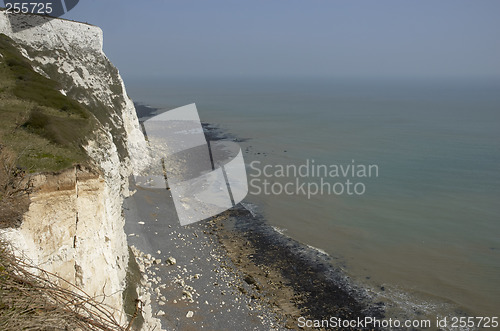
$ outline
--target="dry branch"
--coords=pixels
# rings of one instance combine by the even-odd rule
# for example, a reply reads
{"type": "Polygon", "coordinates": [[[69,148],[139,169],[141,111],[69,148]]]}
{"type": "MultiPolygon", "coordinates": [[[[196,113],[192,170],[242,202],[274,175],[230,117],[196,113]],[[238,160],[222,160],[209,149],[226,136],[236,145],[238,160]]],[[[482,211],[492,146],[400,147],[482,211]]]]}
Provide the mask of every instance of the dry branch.
{"type": "Polygon", "coordinates": [[[12,254],[10,247],[0,240],[0,330],[86,330],[105,331],[126,330],[115,317],[120,313],[113,308],[108,306],[56,275],[33,266],[12,254]],[[57,284],[64,284],[66,288],[57,284]]]}

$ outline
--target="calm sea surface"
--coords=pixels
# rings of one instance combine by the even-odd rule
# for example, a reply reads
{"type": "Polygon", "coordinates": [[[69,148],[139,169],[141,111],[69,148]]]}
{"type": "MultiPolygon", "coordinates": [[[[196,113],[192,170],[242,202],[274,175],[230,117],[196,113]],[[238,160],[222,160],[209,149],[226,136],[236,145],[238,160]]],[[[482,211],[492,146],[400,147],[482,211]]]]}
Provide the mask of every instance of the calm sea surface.
{"type": "MultiPolygon", "coordinates": [[[[130,79],[126,80],[129,94],[135,101],[159,108],[172,108],[195,102],[203,122],[213,123],[240,138],[249,138],[240,142],[248,168],[249,179],[258,178],[245,201],[258,206],[270,223],[295,239],[323,250],[335,258],[338,263],[353,279],[378,293],[380,299],[392,303],[396,309],[420,309],[430,316],[461,310],[472,316],[499,316],[500,301],[500,81],[461,80],[404,81],[400,80],[256,79],[130,79]],[[378,165],[378,178],[348,178],[354,183],[362,183],[365,191],[363,195],[333,194],[316,194],[309,198],[302,194],[256,194],[264,178],[257,174],[264,166],[293,165],[298,167],[308,161],[325,165],[378,165]]],[[[271,177],[269,183],[296,183],[296,179],[271,177]]],[[[320,178],[300,177],[301,183],[319,182],[320,178]]],[[[327,183],[345,182],[347,178],[326,178],[327,183]]]]}

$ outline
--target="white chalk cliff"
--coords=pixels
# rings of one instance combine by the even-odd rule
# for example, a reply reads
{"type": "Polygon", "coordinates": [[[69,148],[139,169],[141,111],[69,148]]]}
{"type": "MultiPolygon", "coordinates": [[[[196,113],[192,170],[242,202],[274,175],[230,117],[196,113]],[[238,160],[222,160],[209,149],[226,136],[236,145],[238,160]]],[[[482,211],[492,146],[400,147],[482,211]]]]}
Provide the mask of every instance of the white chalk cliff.
{"type": "Polygon", "coordinates": [[[43,174],[35,177],[36,190],[32,196],[29,211],[25,214],[22,226],[18,229],[10,229],[4,234],[19,251],[23,253],[37,265],[79,286],[91,296],[106,295],[106,303],[122,311],[122,298],[128,261],[128,251],[122,212],[123,199],[128,193],[128,179],[135,169],[141,169],[149,158],[145,139],[140,128],[133,103],[129,98],[117,69],[113,66],[103,52],[103,34],[100,28],[86,24],[59,19],[49,19],[38,16],[16,15],[14,20],[8,18],[5,12],[0,12],[0,32],[12,38],[21,48],[22,54],[32,62],[36,71],[62,84],[63,93],[87,106],[100,123],[85,149],[99,173],[76,167],[59,174],[43,174]],[[24,28],[16,30],[16,25],[24,28]]]}

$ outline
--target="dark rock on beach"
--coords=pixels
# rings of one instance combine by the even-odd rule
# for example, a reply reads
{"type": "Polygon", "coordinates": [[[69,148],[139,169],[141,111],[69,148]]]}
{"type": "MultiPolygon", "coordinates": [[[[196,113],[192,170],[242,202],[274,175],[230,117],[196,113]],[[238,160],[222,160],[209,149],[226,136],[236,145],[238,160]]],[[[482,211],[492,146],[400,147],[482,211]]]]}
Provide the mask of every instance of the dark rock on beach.
{"type": "Polygon", "coordinates": [[[266,223],[264,219],[254,216],[248,211],[242,207],[238,207],[218,217],[216,224],[216,234],[228,255],[238,268],[246,275],[244,279],[247,284],[257,286],[261,299],[267,302],[280,314],[282,325],[290,327],[293,320],[296,329],[298,318],[302,316],[312,320],[324,320],[333,317],[344,319],[364,318],[368,316],[383,318],[383,306],[374,302],[364,290],[355,286],[350,281],[341,271],[336,269],[331,265],[329,256],[297,242],[279,233],[266,223]]]}

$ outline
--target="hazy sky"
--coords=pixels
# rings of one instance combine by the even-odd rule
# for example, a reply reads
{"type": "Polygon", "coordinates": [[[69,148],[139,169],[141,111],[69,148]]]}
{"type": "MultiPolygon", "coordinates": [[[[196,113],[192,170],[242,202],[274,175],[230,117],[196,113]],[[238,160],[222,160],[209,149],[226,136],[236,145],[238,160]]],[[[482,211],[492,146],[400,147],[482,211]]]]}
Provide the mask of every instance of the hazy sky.
{"type": "Polygon", "coordinates": [[[254,75],[279,76],[289,75],[356,76],[465,76],[500,75],[500,1],[424,0],[393,1],[288,0],[148,0],[139,1],[118,0],[82,0],[78,6],[64,17],[98,25],[104,30],[105,51],[125,77],[139,76],[254,75]]]}

